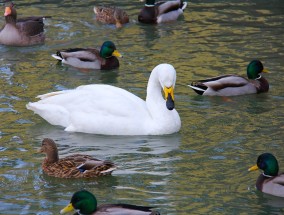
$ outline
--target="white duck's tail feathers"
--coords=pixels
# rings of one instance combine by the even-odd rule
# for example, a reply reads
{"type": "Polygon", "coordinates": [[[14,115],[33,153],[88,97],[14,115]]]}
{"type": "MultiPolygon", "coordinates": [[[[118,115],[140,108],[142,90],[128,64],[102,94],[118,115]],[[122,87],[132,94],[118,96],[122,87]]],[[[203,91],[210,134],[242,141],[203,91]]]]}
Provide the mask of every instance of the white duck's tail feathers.
{"type": "Polygon", "coordinates": [[[52,54],[51,56],[56,59],[60,61],[64,60],[63,59],[62,57],[57,55],[58,54],[52,54]]]}
{"type": "Polygon", "coordinates": [[[58,91],[49,93],[36,96],[36,98],[38,98],[42,100],[49,97],[61,94],[66,93],[64,92],[69,90],[64,90],[62,91],[58,91]]]}

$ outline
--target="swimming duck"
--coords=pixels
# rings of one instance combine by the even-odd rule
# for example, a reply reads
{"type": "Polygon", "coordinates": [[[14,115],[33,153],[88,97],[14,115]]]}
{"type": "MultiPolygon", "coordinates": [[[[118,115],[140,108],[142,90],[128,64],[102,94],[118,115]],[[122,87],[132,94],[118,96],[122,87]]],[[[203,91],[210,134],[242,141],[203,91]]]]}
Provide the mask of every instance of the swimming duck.
{"type": "Polygon", "coordinates": [[[252,171],[260,169],[264,171],[263,172],[258,178],[256,182],[256,188],[264,193],[265,193],[280,197],[284,197],[284,173],[278,174],[279,169],[278,162],[274,155],[273,155],[269,153],[264,153],[259,156],[257,160],[257,164],[248,169],[248,171],[252,171]]]}
{"type": "Polygon", "coordinates": [[[247,75],[248,79],[238,75],[225,75],[203,80],[201,80],[194,82],[190,85],[187,85],[190,87],[197,93],[200,95],[211,96],[235,96],[248,94],[252,94],[266,92],[269,90],[269,82],[259,74],[263,72],[268,72],[264,68],[262,63],[258,60],[252,60],[247,67],[247,75]]]}
{"type": "Polygon", "coordinates": [[[53,140],[48,138],[42,140],[42,145],[39,151],[41,153],[45,153],[46,157],[42,164],[42,169],[47,175],[52,176],[59,178],[89,178],[106,175],[110,175],[117,167],[110,161],[105,161],[94,158],[88,155],[78,154],[71,155],[64,158],[59,159],[57,146],[53,140]]]}
{"type": "Polygon", "coordinates": [[[12,46],[28,46],[33,45],[40,44],[44,43],[45,38],[44,31],[44,25],[43,21],[45,17],[29,17],[17,19],[17,13],[15,7],[13,3],[5,8],[5,12],[4,14],[6,23],[5,24],[0,32],[0,44],[12,46]]]}
{"type": "Polygon", "coordinates": [[[65,64],[67,64],[77,68],[86,69],[100,69],[105,70],[114,69],[119,67],[119,62],[117,58],[115,57],[122,57],[122,55],[117,51],[116,47],[112,41],[105,41],[102,45],[100,49],[100,50],[93,48],[73,48],[57,51],[57,53],[51,56],[65,64]]]}
{"type": "Polygon", "coordinates": [[[108,24],[116,24],[117,29],[118,28],[122,27],[122,25],[128,23],[129,21],[129,17],[126,12],[119,8],[115,7],[103,7],[95,6],[94,8],[94,12],[96,15],[96,20],[103,23],[108,24]]]}
{"type": "Polygon", "coordinates": [[[123,89],[109,85],[99,84],[84,85],[71,90],[66,90],[48,93],[36,97],[42,99],[37,102],[27,104],[27,109],[31,110],[38,114],[52,125],[59,125],[65,127],[65,131],[91,133],[109,135],[160,135],[178,132],[181,126],[180,118],[178,113],[174,108],[174,90],[176,78],[176,71],[172,65],[168,64],[160,64],[153,69],[148,82],[146,101],[123,89]],[[162,97],[161,89],[164,91],[165,99],[162,97]]]}
{"type": "Polygon", "coordinates": [[[97,206],[97,200],[95,196],[93,194],[86,190],[82,190],[74,193],[71,199],[71,202],[64,208],[60,211],[60,214],[64,214],[75,210],[78,212],[75,214],[94,215],[104,214],[113,215],[120,215],[118,214],[125,215],[159,215],[160,213],[156,211],[151,211],[152,207],[141,206],[126,204],[105,204],[97,206]]]}
{"type": "Polygon", "coordinates": [[[146,2],[144,6],[141,10],[138,16],[138,21],[142,23],[151,24],[156,24],[173,21],[177,20],[177,19],[183,12],[187,5],[187,2],[183,2],[182,0],[168,1],[162,1],[155,3],[155,0],[146,0],[146,2]]]}

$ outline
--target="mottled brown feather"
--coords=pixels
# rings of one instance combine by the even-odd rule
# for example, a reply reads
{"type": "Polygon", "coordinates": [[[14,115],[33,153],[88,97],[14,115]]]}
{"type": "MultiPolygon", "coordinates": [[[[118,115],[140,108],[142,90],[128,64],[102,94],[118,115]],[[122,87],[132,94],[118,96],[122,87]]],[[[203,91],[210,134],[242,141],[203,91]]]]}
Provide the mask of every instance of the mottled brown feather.
{"type": "Polygon", "coordinates": [[[89,155],[75,154],[59,159],[58,155],[58,151],[55,143],[52,139],[46,138],[42,141],[42,146],[39,152],[47,154],[42,164],[42,168],[45,173],[50,176],[61,178],[89,178],[111,174],[111,172],[117,168],[111,161],[104,160],[100,160],[89,155]]]}

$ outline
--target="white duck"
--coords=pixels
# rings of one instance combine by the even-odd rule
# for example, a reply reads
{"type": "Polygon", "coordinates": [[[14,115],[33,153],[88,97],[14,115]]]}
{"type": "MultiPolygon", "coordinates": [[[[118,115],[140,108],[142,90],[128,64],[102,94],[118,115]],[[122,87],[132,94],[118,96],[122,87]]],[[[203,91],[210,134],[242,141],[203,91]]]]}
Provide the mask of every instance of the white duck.
{"type": "Polygon", "coordinates": [[[37,96],[42,100],[32,103],[28,103],[26,107],[39,115],[51,124],[65,127],[65,131],[91,133],[109,135],[163,135],[178,132],[181,126],[181,121],[178,113],[174,108],[174,90],[176,78],[176,72],[173,66],[169,64],[160,64],[153,69],[148,82],[146,101],[123,89],[109,85],[97,84],[79,86],[76,89],[53,92],[37,96]],[[162,96],[161,89],[165,92],[165,100],[162,96]]]}

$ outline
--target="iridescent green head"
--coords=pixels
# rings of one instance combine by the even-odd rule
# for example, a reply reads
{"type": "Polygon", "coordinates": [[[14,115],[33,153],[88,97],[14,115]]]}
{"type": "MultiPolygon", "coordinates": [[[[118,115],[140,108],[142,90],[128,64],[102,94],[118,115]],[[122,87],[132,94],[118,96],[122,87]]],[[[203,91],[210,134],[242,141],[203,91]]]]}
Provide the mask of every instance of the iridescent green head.
{"type": "Polygon", "coordinates": [[[254,61],[251,61],[247,67],[247,77],[250,79],[255,79],[259,77],[259,73],[263,72],[267,72],[268,71],[264,70],[263,63],[262,65],[261,61],[257,60],[252,60],[254,61]]]}
{"type": "Polygon", "coordinates": [[[68,204],[65,208],[60,211],[60,214],[64,214],[71,211],[76,210],[81,214],[92,214],[96,211],[97,207],[97,201],[94,195],[88,191],[84,190],[82,190],[73,194],[70,204],[68,204]]]}
{"type": "Polygon", "coordinates": [[[121,57],[123,56],[116,50],[116,47],[112,41],[105,41],[101,47],[100,52],[100,56],[103,58],[108,58],[112,56],[121,57]]]}
{"type": "Polygon", "coordinates": [[[249,169],[249,171],[251,171],[259,169],[263,170],[264,175],[269,176],[277,176],[278,174],[279,169],[278,162],[274,155],[273,155],[269,153],[264,153],[260,155],[257,160],[257,164],[249,169]]]}

